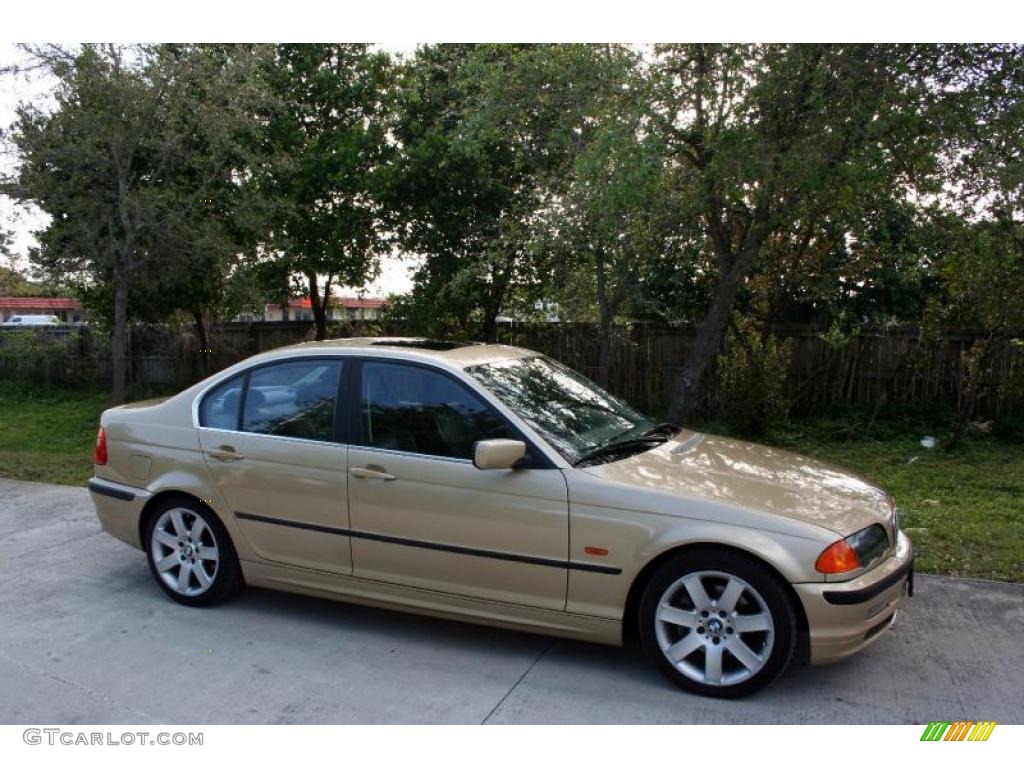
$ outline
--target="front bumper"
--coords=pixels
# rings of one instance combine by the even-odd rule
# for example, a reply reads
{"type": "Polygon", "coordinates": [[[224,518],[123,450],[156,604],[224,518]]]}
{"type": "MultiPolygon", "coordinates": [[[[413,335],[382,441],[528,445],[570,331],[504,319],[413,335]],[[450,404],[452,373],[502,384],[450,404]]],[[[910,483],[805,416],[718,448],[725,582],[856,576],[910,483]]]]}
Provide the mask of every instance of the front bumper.
{"type": "Polygon", "coordinates": [[[151,493],[145,490],[99,478],[93,478],[87,484],[103,530],[120,540],[137,548],[142,549],[139,527],[140,516],[147,501],[151,497],[151,493]]]}
{"type": "Polygon", "coordinates": [[[888,559],[867,573],[848,582],[806,583],[793,585],[802,604],[808,621],[810,637],[810,664],[820,664],[838,661],[858,652],[875,642],[892,625],[899,610],[905,603],[912,589],[913,571],[913,546],[903,532],[899,532],[894,552],[888,559]]]}

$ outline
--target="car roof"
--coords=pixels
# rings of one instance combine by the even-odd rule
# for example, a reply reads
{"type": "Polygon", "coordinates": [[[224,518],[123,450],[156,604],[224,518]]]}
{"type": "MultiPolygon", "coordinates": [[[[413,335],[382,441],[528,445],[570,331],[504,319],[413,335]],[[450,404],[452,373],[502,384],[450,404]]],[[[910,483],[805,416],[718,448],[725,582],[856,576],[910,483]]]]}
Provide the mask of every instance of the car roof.
{"type": "Polygon", "coordinates": [[[463,368],[499,361],[537,355],[535,351],[509,345],[434,339],[419,337],[355,337],[302,343],[279,348],[272,351],[274,357],[298,351],[318,353],[329,353],[333,351],[374,356],[381,356],[396,359],[422,360],[446,363],[452,367],[463,368]]]}

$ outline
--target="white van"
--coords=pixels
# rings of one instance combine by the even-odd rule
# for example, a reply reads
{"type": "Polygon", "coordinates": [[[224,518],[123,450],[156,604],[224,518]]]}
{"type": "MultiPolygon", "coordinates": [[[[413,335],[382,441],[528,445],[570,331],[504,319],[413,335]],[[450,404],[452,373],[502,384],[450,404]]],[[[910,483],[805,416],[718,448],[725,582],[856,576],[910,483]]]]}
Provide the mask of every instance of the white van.
{"type": "Polygon", "coordinates": [[[59,317],[52,315],[13,315],[2,323],[2,327],[8,328],[12,328],[34,326],[39,326],[60,325],[59,317]]]}

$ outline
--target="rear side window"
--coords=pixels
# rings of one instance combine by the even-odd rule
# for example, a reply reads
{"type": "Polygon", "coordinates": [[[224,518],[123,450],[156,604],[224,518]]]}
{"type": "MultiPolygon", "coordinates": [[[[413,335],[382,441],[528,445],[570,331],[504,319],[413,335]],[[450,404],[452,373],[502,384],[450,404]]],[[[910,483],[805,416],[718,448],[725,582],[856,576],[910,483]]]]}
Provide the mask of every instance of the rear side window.
{"type": "Polygon", "coordinates": [[[220,385],[206,395],[201,404],[199,417],[201,426],[211,428],[237,430],[242,389],[245,377],[241,376],[232,379],[220,385]]]}
{"type": "Polygon", "coordinates": [[[334,416],[342,364],[337,360],[316,359],[281,363],[255,369],[250,374],[244,402],[242,429],[247,432],[294,437],[312,440],[329,441],[334,440],[334,416]]]}
{"type": "Polygon", "coordinates": [[[460,384],[443,374],[416,366],[388,363],[364,362],[362,370],[361,413],[363,445],[412,453],[455,458],[472,459],[474,442],[480,440],[514,437],[502,419],[483,401],[460,384]]]}

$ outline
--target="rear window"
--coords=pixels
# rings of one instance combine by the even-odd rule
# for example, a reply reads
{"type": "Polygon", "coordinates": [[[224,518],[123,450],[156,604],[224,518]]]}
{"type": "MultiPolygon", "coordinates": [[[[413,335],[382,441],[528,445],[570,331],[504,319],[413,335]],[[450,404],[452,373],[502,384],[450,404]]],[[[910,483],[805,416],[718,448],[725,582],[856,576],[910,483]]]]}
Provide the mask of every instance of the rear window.
{"type": "Polygon", "coordinates": [[[220,385],[206,395],[201,404],[199,418],[201,426],[211,428],[237,430],[242,388],[244,383],[244,376],[239,376],[220,385]]]}
{"type": "Polygon", "coordinates": [[[203,398],[199,410],[199,422],[201,427],[232,430],[324,441],[334,441],[334,418],[342,365],[341,360],[313,359],[289,361],[258,367],[218,385],[203,398]]]}

